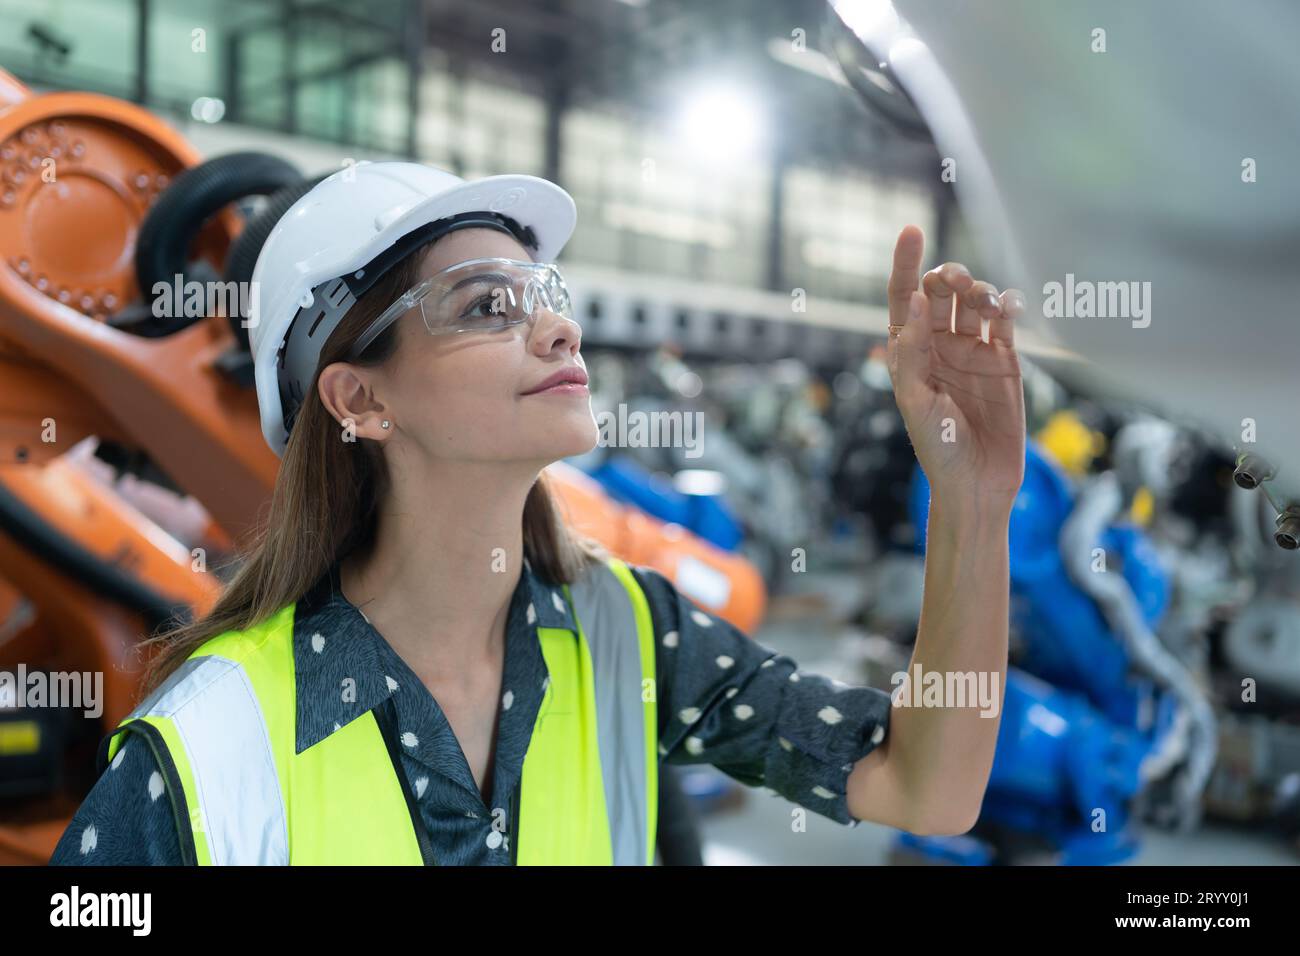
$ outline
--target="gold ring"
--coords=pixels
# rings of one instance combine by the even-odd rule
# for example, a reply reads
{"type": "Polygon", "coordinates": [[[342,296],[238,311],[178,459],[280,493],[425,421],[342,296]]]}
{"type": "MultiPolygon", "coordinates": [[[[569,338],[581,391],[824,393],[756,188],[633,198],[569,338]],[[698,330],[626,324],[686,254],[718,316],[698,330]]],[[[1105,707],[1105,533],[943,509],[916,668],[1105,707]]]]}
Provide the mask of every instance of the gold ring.
{"type": "Polygon", "coordinates": [[[888,330],[890,335],[893,336],[899,335],[904,327],[903,325],[888,324],[888,330]]]}

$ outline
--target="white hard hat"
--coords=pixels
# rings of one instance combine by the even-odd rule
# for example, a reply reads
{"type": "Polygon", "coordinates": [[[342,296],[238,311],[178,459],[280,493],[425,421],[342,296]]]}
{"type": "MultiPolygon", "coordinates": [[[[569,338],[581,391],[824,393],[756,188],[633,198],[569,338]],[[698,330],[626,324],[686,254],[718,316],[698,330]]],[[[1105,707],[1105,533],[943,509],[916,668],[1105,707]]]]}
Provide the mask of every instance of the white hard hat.
{"type": "Polygon", "coordinates": [[[576,222],[576,204],[566,191],[547,180],[527,175],[498,175],[468,181],[436,167],[410,162],[363,162],[345,168],[323,179],[289,208],[268,235],[254,266],[249,314],[249,337],[263,437],[278,456],[283,454],[297,409],[311,383],[322,346],[355,299],[412,249],[453,228],[480,225],[504,228],[493,221],[506,216],[520,226],[534,261],[552,262],[571,235],[576,222]]]}

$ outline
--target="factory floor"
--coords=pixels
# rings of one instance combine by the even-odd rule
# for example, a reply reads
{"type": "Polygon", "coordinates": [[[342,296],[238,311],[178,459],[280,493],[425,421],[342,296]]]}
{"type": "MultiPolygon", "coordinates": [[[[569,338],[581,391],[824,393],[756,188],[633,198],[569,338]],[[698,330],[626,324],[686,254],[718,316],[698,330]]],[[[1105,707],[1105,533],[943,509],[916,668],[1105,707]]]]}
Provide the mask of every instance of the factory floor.
{"type": "MultiPolygon", "coordinates": [[[[851,829],[809,812],[804,833],[791,830],[792,802],[737,783],[738,806],[710,812],[700,819],[705,860],[708,865],[886,865],[895,829],[865,822],[851,829]]],[[[752,637],[772,649],[790,656],[804,669],[852,683],[862,683],[848,650],[850,636],[862,633],[844,623],[863,591],[862,575],[851,571],[811,572],[797,576],[789,595],[774,599],[766,622],[752,637]]],[[[1141,850],[1131,865],[1296,865],[1300,855],[1275,834],[1210,821],[1188,835],[1172,834],[1149,826],[1143,833],[1141,850]]],[[[710,766],[698,770],[735,783],[710,766]]]]}

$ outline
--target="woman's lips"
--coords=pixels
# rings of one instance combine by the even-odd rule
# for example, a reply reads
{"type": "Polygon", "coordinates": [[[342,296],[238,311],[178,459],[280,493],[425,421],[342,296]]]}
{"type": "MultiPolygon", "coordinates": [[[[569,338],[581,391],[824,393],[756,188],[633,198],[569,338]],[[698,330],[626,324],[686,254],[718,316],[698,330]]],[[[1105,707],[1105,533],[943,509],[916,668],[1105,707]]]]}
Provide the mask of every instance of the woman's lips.
{"type": "Polygon", "coordinates": [[[574,382],[562,382],[548,388],[534,392],[528,393],[529,396],[534,395],[562,394],[577,395],[585,395],[589,394],[589,390],[586,384],[574,382]]]}
{"type": "MultiPolygon", "coordinates": [[[[544,382],[522,395],[539,394],[545,391],[554,391],[558,385],[572,385],[582,387],[582,392],[587,392],[585,387],[588,383],[588,377],[586,372],[581,366],[573,365],[561,369],[546,378],[544,382]]],[[[573,394],[579,394],[575,390],[573,394]]]]}

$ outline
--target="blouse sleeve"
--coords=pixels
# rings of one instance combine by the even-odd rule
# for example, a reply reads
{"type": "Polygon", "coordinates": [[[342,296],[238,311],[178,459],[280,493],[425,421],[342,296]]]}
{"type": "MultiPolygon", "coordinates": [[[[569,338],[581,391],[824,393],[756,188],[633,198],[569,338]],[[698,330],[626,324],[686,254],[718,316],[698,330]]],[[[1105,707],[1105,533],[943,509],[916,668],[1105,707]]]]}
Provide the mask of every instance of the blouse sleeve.
{"type": "Polygon", "coordinates": [[[112,760],[90,791],[57,844],[50,860],[51,865],[115,866],[136,865],[183,865],[183,860],[172,807],[165,791],[164,778],[149,747],[133,733],[127,733],[112,760]]]}
{"type": "Polygon", "coordinates": [[[655,630],[659,755],[668,764],[709,763],[747,786],[763,786],[816,813],[851,827],[859,821],[847,810],[847,778],[855,763],[885,740],[892,698],[883,690],[866,686],[854,686],[800,670],[794,660],[765,647],[725,620],[705,611],[655,569],[633,564],[632,571],[648,597],[655,630]]]}

